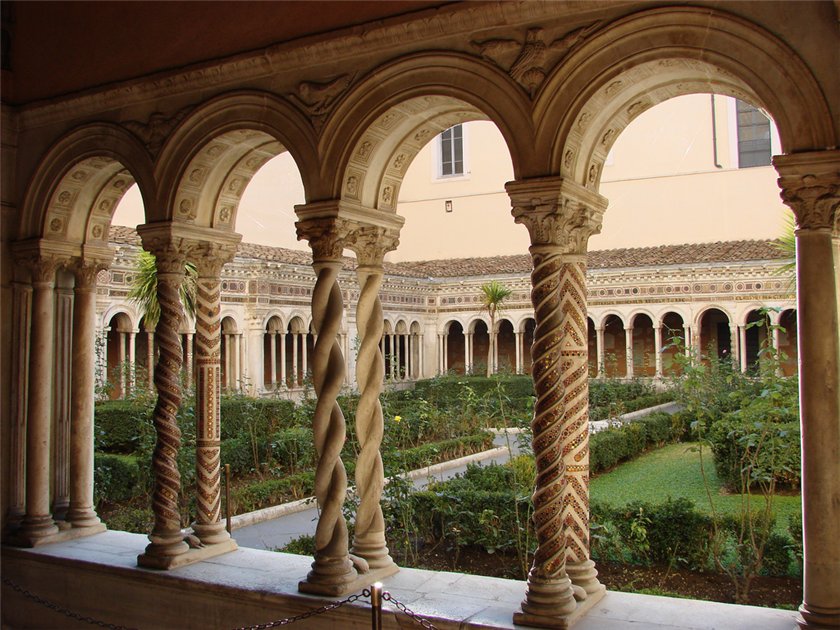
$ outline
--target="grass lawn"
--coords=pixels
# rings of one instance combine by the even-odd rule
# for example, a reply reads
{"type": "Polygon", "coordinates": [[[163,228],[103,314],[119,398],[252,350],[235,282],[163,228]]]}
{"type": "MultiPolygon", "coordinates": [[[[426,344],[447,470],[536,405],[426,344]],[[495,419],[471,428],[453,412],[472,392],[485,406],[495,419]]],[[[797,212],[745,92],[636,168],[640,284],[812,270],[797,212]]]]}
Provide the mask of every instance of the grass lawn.
{"type": "MultiPolygon", "coordinates": [[[[710,511],[708,498],[700,466],[700,455],[696,448],[697,444],[679,443],[666,446],[593,478],[590,491],[592,500],[606,502],[618,507],[634,500],[650,502],[660,502],[669,496],[673,498],[685,497],[693,501],[701,509],[710,511]]],[[[703,452],[703,463],[716,511],[733,513],[738,512],[741,504],[741,495],[728,494],[723,491],[716,475],[710,450],[706,447],[703,452]]],[[[775,496],[773,507],[777,519],[776,526],[779,531],[786,530],[789,514],[801,519],[801,498],[797,495],[775,496]]],[[[761,496],[752,496],[756,510],[763,505],[761,496]]]]}

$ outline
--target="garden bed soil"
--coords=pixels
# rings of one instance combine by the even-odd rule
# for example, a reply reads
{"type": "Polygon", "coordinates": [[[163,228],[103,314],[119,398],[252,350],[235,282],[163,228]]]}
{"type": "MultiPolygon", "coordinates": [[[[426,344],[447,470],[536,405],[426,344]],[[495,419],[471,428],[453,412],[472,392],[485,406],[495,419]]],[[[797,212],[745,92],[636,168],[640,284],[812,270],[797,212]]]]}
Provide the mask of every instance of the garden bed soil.
{"type": "MultiPolygon", "coordinates": [[[[703,573],[660,566],[649,567],[597,562],[599,579],[609,590],[646,593],[728,603],[734,603],[732,583],[727,576],[714,573],[703,573]]],[[[438,548],[421,550],[415,567],[433,570],[453,571],[498,577],[521,579],[516,570],[517,562],[516,556],[503,554],[489,554],[479,549],[462,549],[456,561],[453,555],[438,548]]],[[[750,593],[750,605],[778,608],[796,609],[802,601],[802,584],[799,578],[759,576],[753,580],[750,593]]]]}

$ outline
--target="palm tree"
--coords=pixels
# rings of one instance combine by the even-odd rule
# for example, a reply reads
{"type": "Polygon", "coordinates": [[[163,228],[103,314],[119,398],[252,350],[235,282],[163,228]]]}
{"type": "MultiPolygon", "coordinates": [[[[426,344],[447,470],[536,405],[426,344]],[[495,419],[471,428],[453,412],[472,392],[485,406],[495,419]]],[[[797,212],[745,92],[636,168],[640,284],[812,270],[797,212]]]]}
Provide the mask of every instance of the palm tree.
{"type": "Polygon", "coordinates": [[[480,288],[482,292],[482,310],[487,311],[490,318],[488,355],[487,366],[487,376],[490,377],[494,371],[495,359],[495,355],[494,351],[495,347],[496,329],[495,323],[497,314],[502,310],[502,306],[506,299],[512,294],[512,290],[508,288],[496,280],[483,284],[480,288]]]}
{"type": "Polygon", "coordinates": [[[795,277],[790,281],[789,288],[791,291],[795,291],[796,251],[796,239],[795,235],[796,225],[794,217],[792,213],[788,213],[786,216],[782,235],[775,241],[775,246],[780,253],[791,260],[777,270],[778,275],[792,275],[795,277]]]}
{"type": "MultiPolygon", "coordinates": [[[[152,327],[156,326],[160,316],[160,309],[157,297],[157,271],[155,255],[146,251],[141,251],[138,257],[134,275],[128,297],[142,308],[147,326],[152,327]]],[[[194,264],[190,262],[185,262],[185,278],[180,288],[181,301],[187,314],[194,318],[195,312],[195,302],[197,270],[194,264]]]]}

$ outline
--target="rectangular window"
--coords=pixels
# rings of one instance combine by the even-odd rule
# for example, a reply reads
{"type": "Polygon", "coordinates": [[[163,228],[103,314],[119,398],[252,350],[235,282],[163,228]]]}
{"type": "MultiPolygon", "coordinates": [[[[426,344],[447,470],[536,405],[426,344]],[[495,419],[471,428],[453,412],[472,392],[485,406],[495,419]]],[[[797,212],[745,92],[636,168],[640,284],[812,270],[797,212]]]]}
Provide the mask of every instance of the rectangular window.
{"type": "Polygon", "coordinates": [[[458,124],[446,130],[439,136],[440,140],[440,168],[439,177],[459,176],[464,174],[464,138],[462,125],[458,124]]]}
{"type": "Polygon", "coordinates": [[[760,110],[745,102],[736,100],[739,168],[744,168],[760,166],[767,166],[771,164],[771,142],[770,121],[760,110]]]}

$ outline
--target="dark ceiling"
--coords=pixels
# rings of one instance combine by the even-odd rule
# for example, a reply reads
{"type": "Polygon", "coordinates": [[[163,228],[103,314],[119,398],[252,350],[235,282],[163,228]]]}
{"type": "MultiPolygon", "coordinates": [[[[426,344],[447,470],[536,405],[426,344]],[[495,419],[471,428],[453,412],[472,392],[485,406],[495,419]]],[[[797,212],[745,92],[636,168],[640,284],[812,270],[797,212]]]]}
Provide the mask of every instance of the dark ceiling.
{"type": "Polygon", "coordinates": [[[74,92],[119,80],[137,77],[320,33],[442,6],[451,2],[409,0],[403,1],[208,1],[80,2],[76,1],[42,2],[5,0],[0,4],[3,20],[3,102],[20,104],[74,92]]]}

